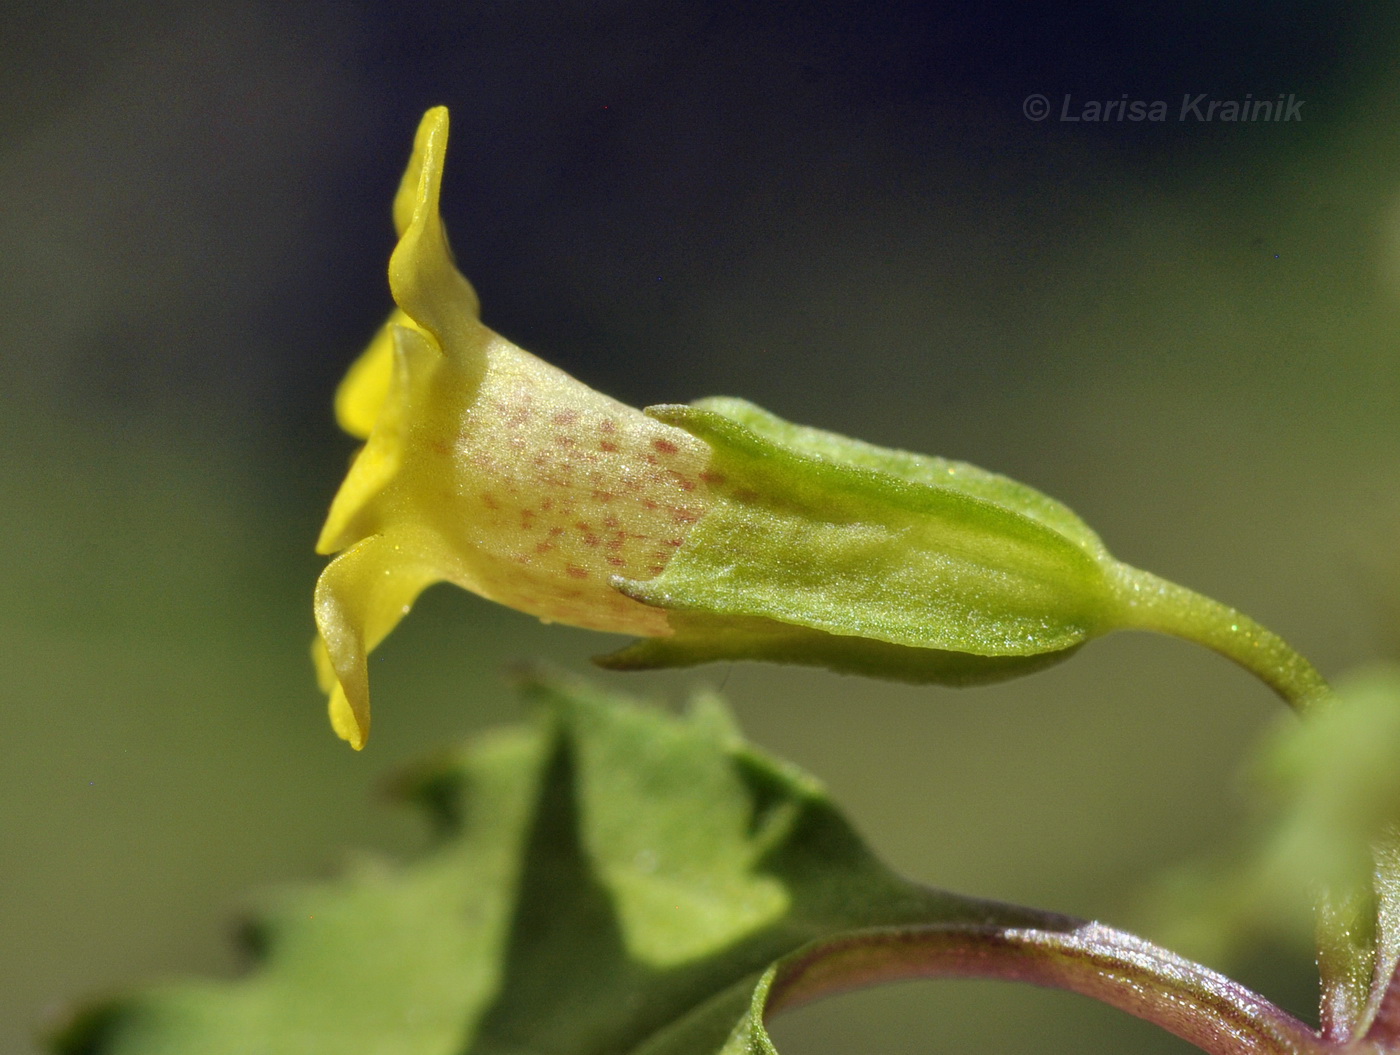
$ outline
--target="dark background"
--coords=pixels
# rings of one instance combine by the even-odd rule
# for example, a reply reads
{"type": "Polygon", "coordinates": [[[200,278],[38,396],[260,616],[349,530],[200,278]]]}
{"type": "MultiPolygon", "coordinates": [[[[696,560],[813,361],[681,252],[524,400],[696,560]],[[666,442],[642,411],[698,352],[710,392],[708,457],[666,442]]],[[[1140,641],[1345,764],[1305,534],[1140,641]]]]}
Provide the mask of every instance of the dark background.
{"type": "MultiPolygon", "coordinates": [[[[544,656],[577,669],[615,640],[538,622],[439,587],[375,657],[376,738],[361,756],[332,739],[307,661],[315,532],[352,449],[329,418],[333,384],[388,310],[389,205],[423,109],[453,109],[444,211],[459,259],[495,330],[632,404],[740,394],[792,419],[1002,470],[1071,503],[1124,558],[1247,609],[1333,673],[1393,652],[1400,486],[1400,102],[1400,26],[1383,4],[1228,5],[556,3],[211,3],[7,4],[0,42],[0,456],[0,1053],[28,1053],[34,1029],[72,998],[152,978],[237,970],[230,923],[259,889],[334,872],[351,852],[411,853],[422,833],[373,792],[379,776],[439,743],[517,714],[496,673],[504,659],[544,656]],[[1177,121],[1182,97],[1302,99],[1301,122],[1234,124],[1177,121]],[[1058,121],[1065,98],[1168,102],[1165,123],[1058,121]],[[1030,92],[1052,101],[1046,121],[1023,116],[1030,92]]],[[[665,700],[700,682],[723,685],[751,737],[821,776],[892,863],[933,883],[1167,933],[1141,906],[1151,877],[1228,835],[1238,817],[1238,761],[1280,705],[1218,658],[1175,642],[1123,634],[1030,681],[954,694],[747,665],[605,681],[665,700]]],[[[1149,1028],[1075,998],[1003,986],[945,982],[850,996],[778,1021],[783,1053],[1185,1050],[1149,1028]]],[[[1303,1013],[1313,1003],[1310,952],[1282,934],[1225,965],[1303,1013]]]]}

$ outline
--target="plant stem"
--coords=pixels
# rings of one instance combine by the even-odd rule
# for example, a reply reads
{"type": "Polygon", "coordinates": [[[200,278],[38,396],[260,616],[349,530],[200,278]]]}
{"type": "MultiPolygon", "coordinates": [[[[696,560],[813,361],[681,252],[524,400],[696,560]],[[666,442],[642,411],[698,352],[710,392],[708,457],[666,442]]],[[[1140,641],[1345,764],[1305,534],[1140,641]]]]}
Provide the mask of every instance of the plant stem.
{"type": "Polygon", "coordinates": [[[879,983],[920,978],[963,977],[1018,981],[1077,992],[1156,1024],[1212,1055],[1329,1055],[1337,1050],[1308,1026],[1236,982],[1131,935],[1096,923],[1083,923],[1070,931],[949,925],[864,931],[813,945],[782,962],[766,992],[766,1016],[832,994],[879,983]]]}
{"type": "Polygon", "coordinates": [[[1259,677],[1300,714],[1331,696],[1330,688],[1315,667],[1278,636],[1235,609],[1145,571],[1119,563],[1114,573],[1116,592],[1119,598],[1118,627],[1157,631],[1201,644],[1223,655],[1259,677]]]}

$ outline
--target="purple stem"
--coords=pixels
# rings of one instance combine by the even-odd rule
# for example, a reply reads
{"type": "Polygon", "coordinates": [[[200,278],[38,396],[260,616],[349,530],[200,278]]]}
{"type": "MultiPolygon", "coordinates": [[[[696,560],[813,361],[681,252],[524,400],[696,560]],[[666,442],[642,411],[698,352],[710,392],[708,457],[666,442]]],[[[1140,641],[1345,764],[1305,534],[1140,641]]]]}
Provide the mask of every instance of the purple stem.
{"type": "Polygon", "coordinates": [[[1392,979],[1366,1035],[1367,1040],[1384,1050],[1393,1050],[1400,1045],[1400,994],[1396,988],[1396,982],[1392,979]]]}
{"type": "Polygon", "coordinates": [[[1365,1039],[1379,1050],[1394,1051],[1400,1048],[1400,972],[1392,971],[1391,975],[1386,981],[1384,991],[1379,994],[1376,1010],[1365,1033],[1365,1039]]]}
{"type": "Polygon", "coordinates": [[[1081,993],[1153,1023],[1214,1055],[1333,1055],[1339,1050],[1310,1027],[1232,980],[1134,936],[1096,923],[1083,923],[1066,930],[965,925],[943,925],[868,930],[812,946],[793,955],[783,965],[770,988],[766,1010],[769,1014],[827,995],[884,982],[925,978],[966,977],[1018,981],[1081,993]]]}

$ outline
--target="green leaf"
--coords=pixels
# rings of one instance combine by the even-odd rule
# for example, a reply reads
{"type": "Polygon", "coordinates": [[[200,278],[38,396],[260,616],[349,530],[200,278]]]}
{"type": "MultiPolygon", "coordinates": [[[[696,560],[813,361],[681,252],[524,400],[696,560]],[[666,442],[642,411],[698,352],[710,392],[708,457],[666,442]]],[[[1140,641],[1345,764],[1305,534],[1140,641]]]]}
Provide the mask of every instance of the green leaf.
{"type": "Polygon", "coordinates": [[[1315,1035],[1242,987],[1128,935],[1060,915],[952,895],[901,879],[873,857],[813,779],[743,743],[719,700],[701,695],[683,719],[625,703],[578,684],[532,678],[524,691],[540,705],[534,724],[488,736],[403,777],[401,792],[431,814],[439,833],[434,850],[408,867],[367,866],[332,884],[279,895],[251,933],[259,963],[243,981],[165,985],[81,1011],[53,1044],[61,1055],[601,1055],[705,1055],[772,1052],[763,1015],[842,988],[905,977],[978,976],[1028,981],[1075,990],[1154,1021],[1220,1055],[1313,1052],[1315,1035]]]}
{"type": "Polygon", "coordinates": [[[533,725],[494,734],[421,770],[404,784],[413,800],[431,810],[441,832],[433,851],[408,867],[364,866],[334,884],[280,894],[255,927],[259,963],[243,981],[165,985],[79,1014],[55,1045],[64,1055],[264,1055],[371,1052],[387,1055],[506,1051],[613,1052],[634,1050],[725,988],[760,975],[772,962],[813,938],[858,926],[941,920],[1029,919],[1021,912],[924,888],[899,878],[873,858],[812,779],[744,744],[716,699],[701,698],[684,719],[617,703],[591,688],[534,680],[525,689],[542,706],[533,725]]]}

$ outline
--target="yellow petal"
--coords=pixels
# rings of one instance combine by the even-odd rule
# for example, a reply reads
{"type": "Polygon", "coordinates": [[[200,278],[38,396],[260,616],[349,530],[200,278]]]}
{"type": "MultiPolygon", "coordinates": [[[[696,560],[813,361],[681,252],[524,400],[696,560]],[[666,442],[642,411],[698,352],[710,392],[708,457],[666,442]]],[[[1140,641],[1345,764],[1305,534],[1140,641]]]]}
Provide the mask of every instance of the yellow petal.
{"type": "Polygon", "coordinates": [[[365,379],[360,388],[367,389],[370,381],[383,387],[367,444],[358,452],[328,514],[316,547],[318,553],[330,555],[368,535],[380,532],[384,526],[376,516],[381,498],[399,471],[405,446],[405,420],[413,377],[410,358],[431,359],[435,353],[428,347],[417,329],[399,325],[392,319],[373,343],[369,351],[356,363],[343,388],[350,383],[369,355],[377,357],[361,373],[371,370],[384,376],[365,379]],[[383,366],[376,360],[383,353],[383,366]]]}
{"type": "MultiPolygon", "coordinates": [[[[394,223],[404,251],[399,258],[399,291],[418,306],[420,319],[435,317],[427,302],[440,295],[451,302],[435,315],[450,328],[452,319],[479,318],[479,302],[473,288],[455,269],[439,217],[438,202],[448,129],[448,111],[440,106],[426,112],[415,138],[414,150],[393,204],[394,223]]],[[[334,398],[337,421],[344,430],[360,439],[367,439],[387,396],[392,369],[393,326],[416,325],[402,308],[394,312],[344,378],[334,398]]]]}
{"type": "Polygon", "coordinates": [[[414,152],[395,203],[396,226],[402,224],[400,240],[391,257],[389,269],[390,286],[396,303],[409,318],[433,336],[446,354],[463,357],[459,365],[484,370],[485,363],[481,353],[479,303],[474,289],[456,269],[438,208],[448,132],[447,110],[441,106],[425,113],[416,137],[414,152]]]}
{"type": "Polygon", "coordinates": [[[370,706],[366,657],[408,612],[414,600],[425,587],[441,577],[432,569],[406,559],[402,549],[384,536],[376,534],[339,555],[322,573],[315,591],[314,609],[319,635],[318,654],[324,655],[334,682],[330,704],[332,723],[337,733],[358,750],[363,747],[370,728],[370,706]]]}
{"type": "Polygon", "coordinates": [[[316,616],[322,639],[317,651],[336,732],[360,746],[370,726],[366,657],[429,583],[445,580],[548,621],[648,637],[671,633],[666,612],[623,595],[611,583],[617,576],[644,582],[661,571],[705,512],[707,443],[602,395],[495,334],[480,322],[476,295],[455,267],[437,209],[448,126],[446,112],[438,108],[425,115],[394,210],[401,237],[390,263],[390,285],[398,307],[337,392],[337,415],[345,429],[366,439],[332,505],[316,548],[323,553],[344,552],[325,569],[316,591],[316,616]]]}
{"type": "Polygon", "coordinates": [[[335,397],[335,411],[337,422],[346,432],[362,440],[368,438],[387,397],[392,376],[393,356],[393,326],[408,323],[407,317],[397,310],[378,332],[368,347],[354,363],[337,389],[335,397]]]}

